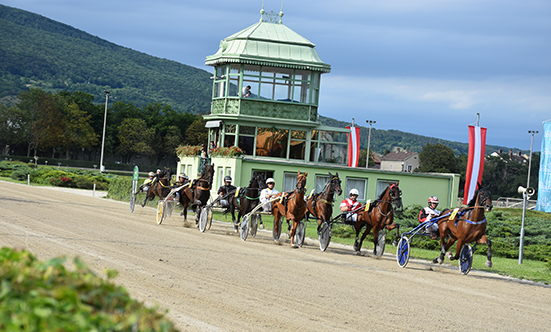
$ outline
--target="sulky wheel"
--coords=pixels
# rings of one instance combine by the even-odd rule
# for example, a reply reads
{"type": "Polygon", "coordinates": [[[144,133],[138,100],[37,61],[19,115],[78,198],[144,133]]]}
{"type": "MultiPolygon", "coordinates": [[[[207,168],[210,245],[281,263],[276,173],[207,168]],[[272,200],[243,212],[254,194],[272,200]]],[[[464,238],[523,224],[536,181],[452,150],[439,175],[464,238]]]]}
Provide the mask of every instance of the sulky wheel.
{"type": "Polygon", "coordinates": [[[398,243],[396,255],[397,262],[399,266],[404,268],[407,264],[409,260],[410,254],[410,246],[408,238],[404,236],[402,236],[398,243]]]}
{"type": "Polygon", "coordinates": [[[240,234],[240,238],[244,241],[247,239],[249,231],[249,224],[250,220],[248,215],[244,216],[240,224],[239,229],[240,234]]]}
{"type": "Polygon", "coordinates": [[[386,236],[385,232],[382,230],[380,230],[378,236],[378,241],[376,249],[376,257],[378,258],[382,257],[383,253],[384,253],[386,236]]]}
{"type": "Polygon", "coordinates": [[[208,215],[209,209],[203,208],[201,211],[199,218],[198,227],[201,232],[205,232],[205,231],[207,228],[208,219],[208,215]]]}
{"type": "Polygon", "coordinates": [[[281,229],[283,218],[284,217],[280,217],[278,224],[278,231],[276,234],[276,220],[274,219],[273,233],[273,237],[274,241],[278,241],[280,237],[281,233],[281,229]]]}
{"type": "Polygon", "coordinates": [[[259,215],[257,214],[252,214],[250,220],[250,233],[251,237],[255,237],[257,233],[258,223],[259,215]]]}
{"type": "Polygon", "coordinates": [[[166,206],[166,218],[171,217],[171,216],[175,202],[174,204],[174,201],[171,199],[167,201],[166,206]]]}
{"type": "Polygon", "coordinates": [[[331,238],[331,226],[327,222],[323,222],[318,232],[320,248],[321,251],[325,251],[327,248],[330,242],[331,238]]]}
{"type": "Polygon", "coordinates": [[[212,208],[208,208],[206,212],[207,218],[206,230],[209,230],[211,228],[213,216],[213,212],[212,208]]]}
{"type": "Polygon", "coordinates": [[[472,255],[472,249],[470,245],[469,244],[465,244],[462,248],[460,254],[460,259],[459,264],[461,272],[463,275],[467,275],[471,269],[473,256],[472,255]]]}
{"type": "Polygon", "coordinates": [[[298,247],[300,247],[304,244],[306,225],[305,223],[302,219],[297,226],[296,232],[295,235],[295,242],[298,247]]]}
{"type": "Polygon", "coordinates": [[[157,224],[161,224],[165,218],[166,208],[166,203],[164,200],[160,200],[157,207],[157,213],[156,218],[157,224]]]}

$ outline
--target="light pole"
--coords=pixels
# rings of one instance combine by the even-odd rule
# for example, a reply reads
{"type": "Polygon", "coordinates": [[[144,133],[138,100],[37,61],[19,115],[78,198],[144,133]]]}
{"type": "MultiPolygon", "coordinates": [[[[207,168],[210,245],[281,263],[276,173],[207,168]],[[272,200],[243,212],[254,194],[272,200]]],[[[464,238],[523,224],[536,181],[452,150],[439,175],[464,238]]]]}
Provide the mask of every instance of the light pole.
{"type": "Polygon", "coordinates": [[[531,144],[529,160],[528,171],[527,186],[523,193],[523,205],[522,220],[520,236],[519,247],[519,264],[523,264],[523,247],[525,228],[525,218],[527,201],[528,195],[528,191],[530,180],[530,173],[532,153],[533,146],[534,134],[538,133],[538,131],[528,131],[529,134],[531,134],[531,144]]]}
{"type": "Polygon", "coordinates": [[[102,144],[100,158],[100,172],[103,172],[104,170],[103,162],[104,148],[105,137],[106,125],[107,110],[108,104],[109,91],[105,90],[106,101],[105,102],[105,111],[104,118],[103,129],[102,144]]]}
{"type": "Polygon", "coordinates": [[[366,120],[366,123],[369,123],[368,143],[367,148],[366,164],[366,168],[369,168],[368,164],[369,160],[370,150],[370,145],[371,129],[373,124],[377,122],[373,120],[366,120]]]}

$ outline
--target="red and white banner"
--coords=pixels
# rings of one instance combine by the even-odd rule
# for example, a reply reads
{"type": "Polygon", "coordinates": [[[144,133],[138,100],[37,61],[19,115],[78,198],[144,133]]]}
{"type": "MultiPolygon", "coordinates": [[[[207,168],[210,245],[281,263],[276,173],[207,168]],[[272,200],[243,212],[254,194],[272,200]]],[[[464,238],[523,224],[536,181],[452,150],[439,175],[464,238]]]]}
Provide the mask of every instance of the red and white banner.
{"type": "Polygon", "coordinates": [[[474,196],[474,194],[477,189],[477,184],[481,182],[483,173],[485,153],[486,131],[488,129],[477,126],[469,126],[469,145],[468,160],[464,193],[463,204],[467,204],[474,196]]]}
{"type": "Polygon", "coordinates": [[[348,138],[348,152],[347,165],[350,167],[357,167],[359,162],[360,143],[359,139],[360,135],[360,127],[345,127],[351,131],[347,134],[348,138]]]}

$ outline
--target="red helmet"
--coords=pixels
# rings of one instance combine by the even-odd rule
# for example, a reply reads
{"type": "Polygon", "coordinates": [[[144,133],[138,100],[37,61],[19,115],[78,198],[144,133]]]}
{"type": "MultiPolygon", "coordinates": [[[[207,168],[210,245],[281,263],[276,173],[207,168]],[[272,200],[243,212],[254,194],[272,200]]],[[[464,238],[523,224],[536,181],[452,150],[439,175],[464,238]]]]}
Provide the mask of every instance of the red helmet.
{"type": "Polygon", "coordinates": [[[428,202],[431,203],[439,204],[439,202],[438,197],[434,196],[431,196],[428,198],[428,202]]]}

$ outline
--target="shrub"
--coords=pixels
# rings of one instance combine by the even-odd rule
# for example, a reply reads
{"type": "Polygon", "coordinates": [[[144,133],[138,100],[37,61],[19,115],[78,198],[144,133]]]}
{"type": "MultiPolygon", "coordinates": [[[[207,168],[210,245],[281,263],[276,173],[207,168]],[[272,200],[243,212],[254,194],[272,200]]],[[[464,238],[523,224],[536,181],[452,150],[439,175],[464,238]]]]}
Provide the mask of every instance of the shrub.
{"type": "Polygon", "coordinates": [[[218,147],[211,150],[210,154],[214,157],[233,157],[240,156],[244,154],[242,150],[238,147],[234,146],[230,147],[218,147]]]}
{"type": "Polygon", "coordinates": [[[178,157],[179,156],[200,156],[201,152],[201,146],[180,146],[176,149],[178,157]]]}
{"type": "Polygon", "coordinates": [[[54,258],[44,262],[39,261],[34,255],[26,251],[16,251],[5,247],[0,250],[0,274],[2,278],[0,300],[0,330],[5,331],[176,331],[173,325],[165,316],[131,298],[125,288],[113,284],[110,280],[116,277],[117,272],[113,270],[106,270],[108,281],[98,278],[78,257],[73,260],[74,271],[67,270],[64,265],[66,258],[54,258]]]}

